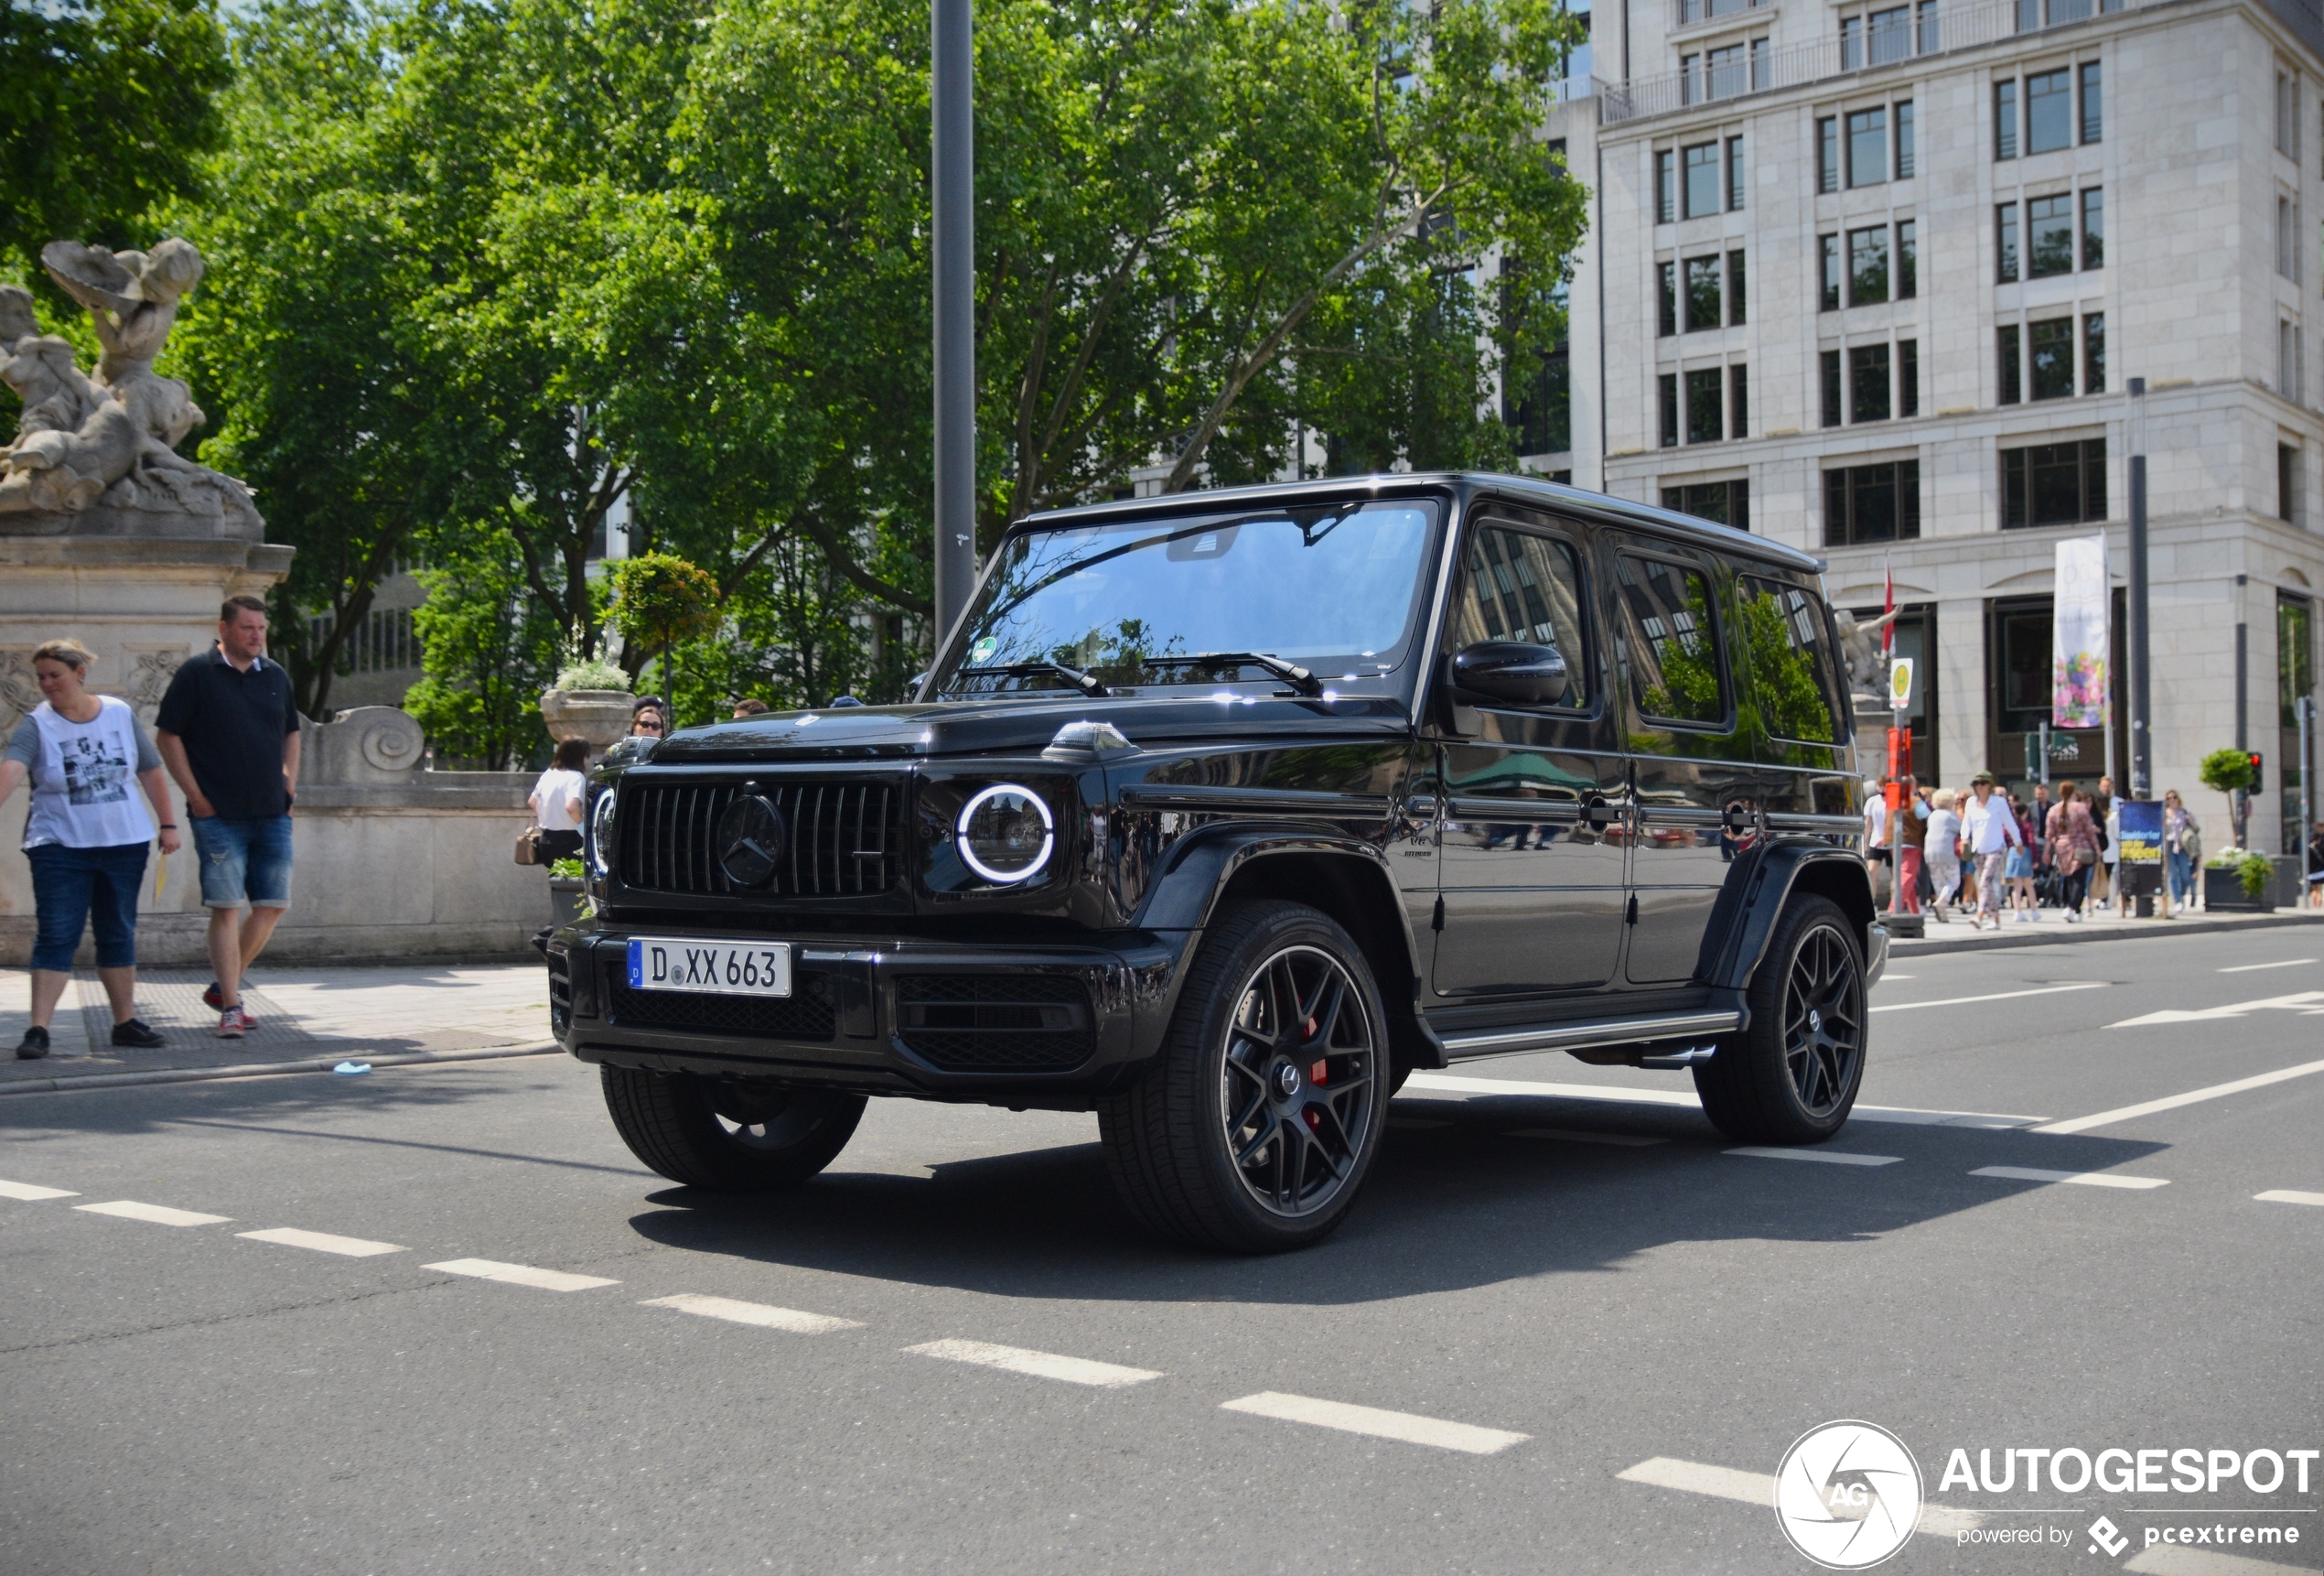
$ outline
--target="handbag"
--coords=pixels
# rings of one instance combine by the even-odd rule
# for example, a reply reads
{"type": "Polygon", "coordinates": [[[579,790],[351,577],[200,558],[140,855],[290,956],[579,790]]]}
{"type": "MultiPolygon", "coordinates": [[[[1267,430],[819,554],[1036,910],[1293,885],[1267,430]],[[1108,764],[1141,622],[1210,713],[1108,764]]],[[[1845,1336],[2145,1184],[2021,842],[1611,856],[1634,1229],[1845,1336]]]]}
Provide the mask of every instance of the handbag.
{"type": "Polygon", "coordinates": [[[543,856],[541,847],[542,829],[536,825],[526,827],[516,840],[514,850],[514,863],[520,866],[541,866],[547,862],[543,856]]]}

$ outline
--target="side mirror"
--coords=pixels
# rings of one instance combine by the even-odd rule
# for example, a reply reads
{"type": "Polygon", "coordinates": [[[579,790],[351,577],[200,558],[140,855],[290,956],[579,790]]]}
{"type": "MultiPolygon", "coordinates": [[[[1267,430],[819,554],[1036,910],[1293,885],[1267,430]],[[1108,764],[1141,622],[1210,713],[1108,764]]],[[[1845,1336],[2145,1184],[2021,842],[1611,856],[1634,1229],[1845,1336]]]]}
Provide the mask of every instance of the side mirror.
{"type": "Polygon", "coordinates": [[[1490,701],[1526,707],[1555,706],[1562,700],[1568,687],[1568,670],[1565,659],[1554,647],[1509,641],[1490,641],[1469,645],[1455,654],[1450,664],[1450,683],[1456,690],[1490,701]]]}

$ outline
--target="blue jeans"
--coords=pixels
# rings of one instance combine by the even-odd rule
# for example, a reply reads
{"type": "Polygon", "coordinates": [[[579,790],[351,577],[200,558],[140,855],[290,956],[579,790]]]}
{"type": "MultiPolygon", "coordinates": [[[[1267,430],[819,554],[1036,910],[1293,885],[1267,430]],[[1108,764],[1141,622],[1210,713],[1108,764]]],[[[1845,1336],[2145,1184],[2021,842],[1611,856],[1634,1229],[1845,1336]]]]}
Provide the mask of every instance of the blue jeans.
{"type": "Polygon", "coordinates": [[[285,909],[289,906],[293,844],[291,817],[285,815],[257,818],[189,817],[199,860],[203,904],[210,908],[237,909],[246,898],[253,907],[285,909]]]}
{"type": "Polygon", "coordinates": [[[29,964],[32,968],[69,973],[84,927],[93,927],[97,965],[101,967],[127,967],[135,965],[134,931],[139,893],[148,857],[148,844],[141,843],[85,848],[44,844],[28,849],[37,909],[36,941],[29,964]]]}
{"type": "Polygon", "coordinates": [[[2178,849],[2167,849],[2170,891],[2174,904],[2183,904],[2190,900],[2194,886],[2192,861],[2184,850],[2178,849]]]}

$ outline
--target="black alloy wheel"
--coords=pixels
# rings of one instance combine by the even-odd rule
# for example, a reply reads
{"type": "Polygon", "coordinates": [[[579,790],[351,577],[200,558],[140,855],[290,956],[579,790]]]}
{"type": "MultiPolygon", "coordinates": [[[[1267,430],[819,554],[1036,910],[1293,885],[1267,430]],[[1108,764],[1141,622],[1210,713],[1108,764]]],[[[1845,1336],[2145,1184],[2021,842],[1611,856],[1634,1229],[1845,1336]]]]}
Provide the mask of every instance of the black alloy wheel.
{"type": "Polygon", "coordinates": [[[673,1182],[711,1191],[744,1193],[770,1191],[796,1184],[823,1170],[851,1139],[866,1104],[866,1097],[795,1089],[774,1085],[601,1065],[601,1083],[609,1112],[623,1139],[640,1160],[673,1182]]]}
{"type": "Polygon", "coordinates": [[[1326,1209],[1351,1180],[1373,1119],[1371,1084],[1377,1070],[1376,1033],[1365,1012],[1361,990],[1340,961],[1316,946],[1293,946],[1272,955],[1250,977],[1228,1033],[1221,1068],[1221,1109],[1224,1136],[1240,1180],[1253,1199],[1276,1214],[1294,1219],[1326,1209]]]}
{"type": "Polygon", "coordinates": [[[1802,1144],[1826,1140],[1844,1126],[1862,1082],[1868,1038],[1862,950],[1856,929],[1830,900],[1812,895],[1792,898],[1747,993],[1750,1021],[1744,1031],[1723,1041],[1710,1061],[1695,1067],[1694,1075],[1705,1114],[1723,1133],[1744,1143],[1802,1144]]]}

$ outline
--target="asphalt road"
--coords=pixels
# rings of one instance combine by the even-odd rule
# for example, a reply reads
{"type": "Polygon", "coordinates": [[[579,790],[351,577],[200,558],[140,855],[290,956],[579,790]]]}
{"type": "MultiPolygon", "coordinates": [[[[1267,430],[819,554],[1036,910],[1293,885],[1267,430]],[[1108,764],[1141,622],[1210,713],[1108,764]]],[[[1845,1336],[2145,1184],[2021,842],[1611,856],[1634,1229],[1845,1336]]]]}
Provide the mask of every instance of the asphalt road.
{"type": "Polygon", "coordinates": [[[2125,1449],[2278,1453],[2324,1446],[2324,1070],[2062,1133],[2042,1128],[2324,1061],[2324,937],[2280,932],[1913,958],[1880,987],[1863,1113],[1816,1160],[1730,1153],[1693,1106],[1688,1079],[1539,1056],[1476,1063],[1407,1088],[1362,1204],[1325,1247],[1268,1261],[1210,1258],[1142,1240],[1114,1206],[1090,1117],[876,1102],[851,1150],[816,1183],[774,1202],[700,1197],[645,1172],[613,1136],[591,1071],[560,1058],[21,1097],[0,1102],[0,1576],[56,1572],[1401,1571],[1807,1571],[1767,1502],[1787,1446],[1828,1419],[1868,1419],[1910,1448],[1935,1510],[1885,1571],[2144,1571],[2213,1576],[2324,1568],[2324,1460],[2265,1495],[2229,1466],[2217,1491],[2034,1492],[1941,1484],[1952,1452],[2125,1449]],[[566,1290],[435,1268],[467,1260],[549,1271],[566,1290]],[[224,1219],[177,1225],[90,1208],[120,1201],[224,1219]],[[2211,1547],[2146,1546],[2148,1530],[2201,1524],[2211,1547]],[[2110,1556],[2086,1530],[2102,1514],[2130,1540],[2110,1556]],[[281,1227],[391,1247],[254,1237],[281,1227]],[[1975,1173],[1996,1166],[2134,1185],[1975,1173]],[[2245,1527],[2298,1542],[2236,1543],[2245,1527]]]}

